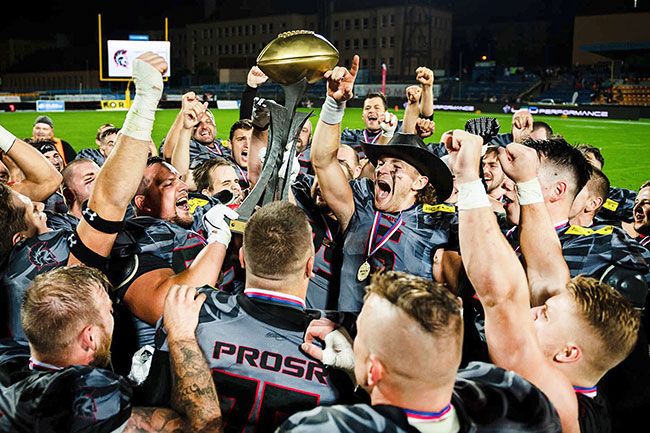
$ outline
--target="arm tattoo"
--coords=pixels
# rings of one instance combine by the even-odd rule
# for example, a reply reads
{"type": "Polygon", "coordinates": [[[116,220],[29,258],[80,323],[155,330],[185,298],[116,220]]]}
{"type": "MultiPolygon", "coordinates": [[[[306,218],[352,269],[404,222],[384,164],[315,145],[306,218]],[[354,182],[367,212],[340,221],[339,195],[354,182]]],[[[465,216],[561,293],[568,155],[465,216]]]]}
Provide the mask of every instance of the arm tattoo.
{"type": "Polygon", "coordinates": [[[181,433],[188,430],[182,418],[175,412],[169,409],[162,408],[140,407],[135,407],[132,411],[131,416],[127,423],[124,433],[145,433],[158,432],[181,433]]]}
{"type": "Polygon", "coordinates": [[[174,378],[172,390],[172,407],[180,413],[185,414],[189,422],[195,430],[220,431],[221,423],[221,413],[216,388],[206,361],[195,339],[182,339],[177,341],[168,340],[171,361],[174,378]]]}

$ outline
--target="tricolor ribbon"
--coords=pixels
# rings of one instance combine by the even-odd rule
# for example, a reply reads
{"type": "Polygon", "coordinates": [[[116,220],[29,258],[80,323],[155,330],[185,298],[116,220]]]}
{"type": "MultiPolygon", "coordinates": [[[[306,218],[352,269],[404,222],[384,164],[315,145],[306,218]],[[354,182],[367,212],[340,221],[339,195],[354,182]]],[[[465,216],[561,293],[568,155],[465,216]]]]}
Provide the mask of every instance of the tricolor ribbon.
{"type": "Polygon", "coordinates": [[[296,296],[268,290],[251,288],[248,288],[243,291],[245,295],[250,298],[258,299],[282,305],[289,306],[305,310],[306,306],[304,299],[296,296]]]}

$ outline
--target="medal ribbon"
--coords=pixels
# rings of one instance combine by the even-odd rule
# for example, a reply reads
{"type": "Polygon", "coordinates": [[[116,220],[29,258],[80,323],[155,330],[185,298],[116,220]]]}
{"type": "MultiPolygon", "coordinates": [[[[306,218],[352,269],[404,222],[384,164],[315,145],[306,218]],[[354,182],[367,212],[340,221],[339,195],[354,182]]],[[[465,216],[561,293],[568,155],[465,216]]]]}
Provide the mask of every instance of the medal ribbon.
{"type": "Polygon", "coordinates": [[[379,131],[377,134],[374,138],[371,139],[370,140],[366,130],[364,128],[363,132],[364,140],[367,143],[369,143],[374,144],[378,139],[381,134],[379,131]]]}
{"type": "Polygon", "coordinates": [[[319,212],[319,214],[321,217],[322,221],[323,221],[326,233],[325,234],[328,241],[333,242],[333,236],[331,231],[327,223],[327,218],[321,213],[323,212],[319,212]]]}
{"type": "Polygon", "coordinates": [[[377,237],[378,230],[380,225],[379,222],[381,218],[381,212],[376,211],[372,227],[370,233],[368,242],[367,255],[367,259],[369,258],[384,245],[399,228],[402,223],[402,216],[400,212],[399,217],[382,237],[378,240],[375,246],[373,240],[377,237]]]}

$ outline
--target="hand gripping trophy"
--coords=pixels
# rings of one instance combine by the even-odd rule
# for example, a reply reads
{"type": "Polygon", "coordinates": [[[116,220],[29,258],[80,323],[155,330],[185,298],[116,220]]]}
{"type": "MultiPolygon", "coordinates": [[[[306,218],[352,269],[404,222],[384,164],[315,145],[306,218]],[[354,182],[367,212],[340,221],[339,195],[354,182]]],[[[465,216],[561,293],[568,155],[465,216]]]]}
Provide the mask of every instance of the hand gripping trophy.
{"type": "Polygon", "coordinates": [[[258,205],[263,205],[276,200],[287,200],[289,191],[291,163],[295,155],[296,147],[295,139],[305,122],[313,113],[295,112],[308,86],[322,79],[325,72],[333,68],[338,63],[339,55],[338,50],[322,36],[306,30],[297,30],[281,33],[262,50],[257,59],[257,65],[269,78],[282,86],[285,94],[285,106],[272,101],[266,101],[270,114],[270,126],[268,143],[262,169],[258,181],[238,209],[239,218],[230,222],[231,231],[243,234],[246,223],[258,205]],[[284,153],[289,151],[286,167],[282,167],[284,153]],[[280,174],[281,169],[287,170],[285,174],[280,174]]]}

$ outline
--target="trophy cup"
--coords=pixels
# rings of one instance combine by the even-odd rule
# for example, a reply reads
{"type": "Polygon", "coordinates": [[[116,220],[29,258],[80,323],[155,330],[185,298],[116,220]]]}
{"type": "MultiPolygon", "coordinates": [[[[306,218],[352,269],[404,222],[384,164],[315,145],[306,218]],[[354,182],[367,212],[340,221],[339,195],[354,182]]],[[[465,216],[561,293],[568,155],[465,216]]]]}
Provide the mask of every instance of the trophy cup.
{"type": "Polygon", "coordinates": [[[290,182],[291,162],[295,156],[296,144],[295,139],[306,121],[313,113],[295,112],[308,86],[320,80],[325,72],[331,69],[338,63],[339,55],[338,50],[323,37],[311,31],[296,30],[282,33],[262,50],[257,59],[257,65],[271,80],[281,85],[285,95],[285,102],[284,106],[272,101],[267,101],[270,114],[270,125],[268,142],[263,167],[257,182],[237,210],[239,218],[230,222],[231,232],[243,233],[247,222],[257,207],[276,200],[287,200],[290,182]],[[287,145],[290,144],[289,155],[284,176],[279,175],[287,145]]]}

